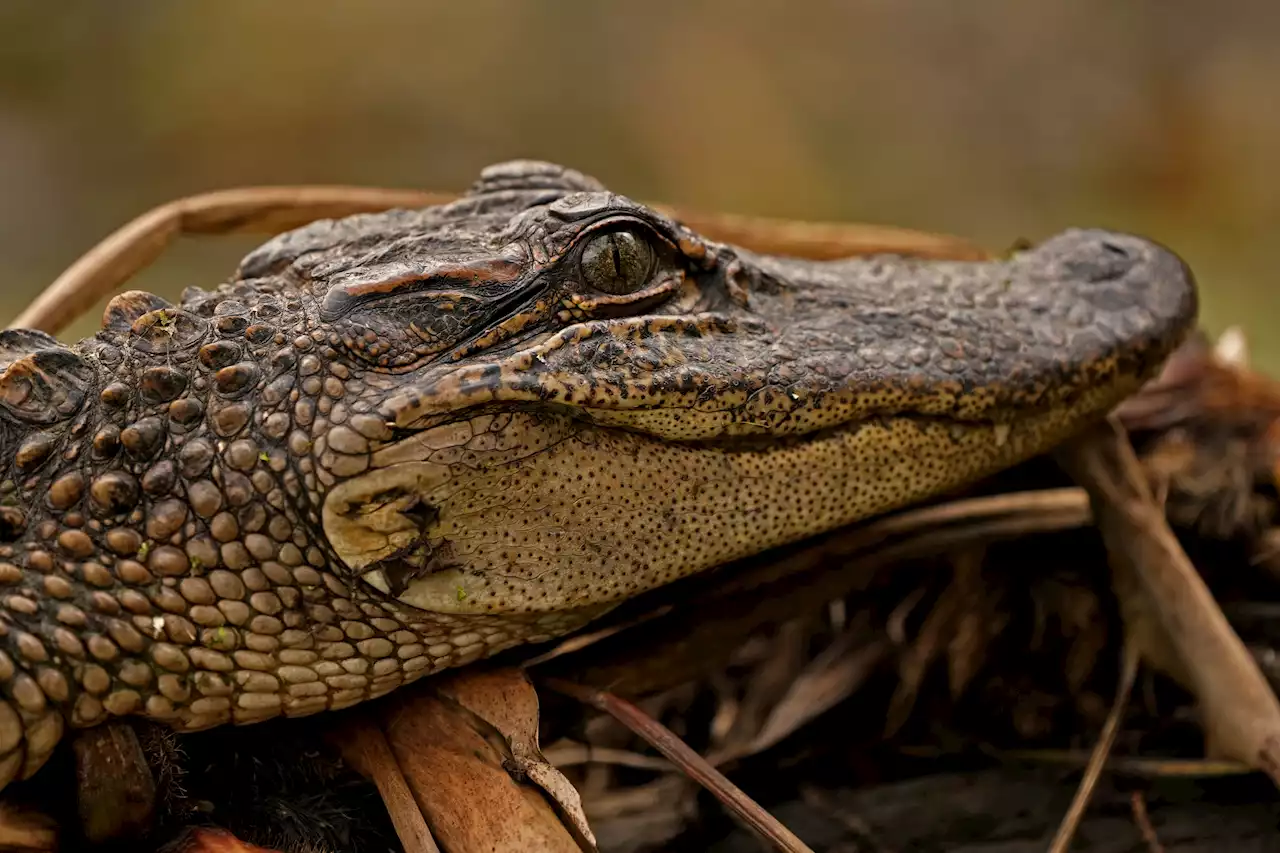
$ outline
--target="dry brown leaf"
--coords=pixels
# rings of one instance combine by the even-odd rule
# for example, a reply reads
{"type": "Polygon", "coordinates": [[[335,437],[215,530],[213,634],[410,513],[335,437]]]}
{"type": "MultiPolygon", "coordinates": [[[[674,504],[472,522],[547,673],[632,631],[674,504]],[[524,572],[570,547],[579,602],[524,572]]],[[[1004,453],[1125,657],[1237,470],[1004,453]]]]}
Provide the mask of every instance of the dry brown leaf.
{"type": "Polygon", "coordinates": [[[554,789],[557,776],[571,793],[558,789],[555,794],[575,808],[576,794],[566,779],[542,760],[536,744],[538,704],[531,687],[519,671],[505,670],[494,672],[465,672],[402,693],[380,709],[379,717],[385,737],[405,780],[440,847],[448,853],[572,853],[595,850],[594,838],[579,831],[578,824],[586,824],[579,805],[574,819],[566,820],[540,783],[528,784],[535,776],[554,789]]]}
{"type": "Polygon", "coordinates": [[[539,704],[536,691],[521,669],[507,668],[481,671],[444,680],[434,686],[439,693],[452,699],[490,725],[504,736],[512,757],[513,768],[540,787],[559,807],[564,817],[592,849],[596,842],[583,810],[580,796],[568,779],[545,758],[539,746],[539,704]]]}
{"type": "Polygon", "coordinates": [[[154,813],[156,794],[155,783],[134,729],[126,722],[117,721],[78,732],[72,744],[76,762],[78,805],[82,833],[89,842],[97,843],[139,836],[149,828],[154,813]]]}
{"type": "Polygon", "coordinates": [[[227,830],[215,828],[200,828],[193,831],[188,835],[182,848],[183,853],[279,853],[279,851],[247,843],[240,840],[227,830]]]}

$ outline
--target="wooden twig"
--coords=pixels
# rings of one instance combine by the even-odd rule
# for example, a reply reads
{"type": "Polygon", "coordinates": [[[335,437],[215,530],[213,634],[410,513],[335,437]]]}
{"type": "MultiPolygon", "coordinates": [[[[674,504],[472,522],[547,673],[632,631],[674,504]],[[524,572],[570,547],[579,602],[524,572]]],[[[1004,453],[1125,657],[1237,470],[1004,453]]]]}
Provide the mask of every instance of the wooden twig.
{"type": "Polygon", "coordinates": [[[1250,653],[1231,626],[1171,530],[1161,507],[1157,504],[1123,428],[1111,420],[1058,450],[1057,457],[1070,474],[1090,492],[1095,515],[1113,566],[1118,592],[1130,577],[1140,593],[1127,596],[1140,601],[1121,602],[1130,641],[1136,644],[1143,658],[1183,683],[1199,700],[1209,756],[1235,759],[1265,772],[1280,785],[1280,703],[1250,653]]]}
{"type": "Polygon", "coordinates": [[[440,853],[410,788],[376,719],[364,714],[350,720],[347,724],[334,728],[330,734],[347,762],[357,771],[373,781],[379,792],[401,843],[407,853],[440,853]]]}
{"type": "MultiPolygon", "coordinates": [[[[75,261],[14,320],[11,326],[37,329],[56,334],[155,260],[181,236],[244,233],[272,235],[322,219],[400,208],[416,209],[456,201],[457,194],[371,187],[314,185],[245,187],[211,192],[178,199],[152,209],[119,228],[75,261]]],[[[990,256],[985,251],[957,237],[894,227],[852,223],[809,223],[677,210],[657,203],[653,206],[713,240],[733,243],[754,251],[815,259],[830,259],[880,253],[960,260],[981,260],[990,256]]]]}
{"type": "Polygon", "coordinates": [[[212,192],[175,200],[150,210],[116,230],[73,263],[16,318],[11,325],[57,333],[158,258],[181,235],[248,233],[271,235],[321,219],[402,207],[421,207],[446,201],[453,196],[410,190],[339,186],[283,186],[279,187],[249,187],[212,192]]]}
{"type": "Polygon", "coordinates": [[[610,693],[585,687],[560,679],[547,679],[543,682],[551,688],[610,715],[651,745],[692,779],[704,787],[750,828],[777,850],[786,853],[814,853],[810,848],[707,761],[690,748],[672,732],[633,704],[610,693]]]}
{"type": "Polygon", "coordinates": [[[1144,797],[1141,791],[1133,791],[1130,798],[1131,808],[1135,823],[1148,847],[1149,853],[1166,853],[1151,822],[1144,797]]]}
{"type": "Polygon", "coordinates": [[[1136,647],[1126,642],[1123,650],[1120,676],[1115,699],[1106,719],[1101,733],[1069,809],[1062,820],[1048,853],[1066,853],[1082,818],[1106,763],[1118,732],[1139,665],[1140,656],[1136,647]]]}

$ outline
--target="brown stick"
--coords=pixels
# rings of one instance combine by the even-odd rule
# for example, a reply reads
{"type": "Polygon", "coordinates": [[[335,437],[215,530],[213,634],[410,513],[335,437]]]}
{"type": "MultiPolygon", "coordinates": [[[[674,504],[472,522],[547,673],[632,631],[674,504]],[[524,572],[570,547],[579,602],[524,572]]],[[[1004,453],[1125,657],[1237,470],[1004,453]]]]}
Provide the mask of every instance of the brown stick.
{"type": "Polygon", "coordinates": [[[406,853],[441,853],[432,835],[385,737],[376,719],[363,715],[333,729],[330,735],[340,750],[344,758],[356,771],[373,780],[382,798],[398,837],[406,853]]]}
{"type": "Polygon", "coordinates": [[[1122,653],[1121,671],[1116,696],[1070,807],[1063,819],[1049,849],[1049,853],[1066,853],[1087,807],[1089,801],[1106,764],[1119,729],[1139,665],[1139,652],[1133,645],[1126,643],[1122,653]]]}
{"type": "Polygon", "coordinates": [[[1125,619],[1144,609],[1150,616],[1127,625],[1131,640],[1138,644],[1143,657],[1182,682],[1199,698],[1209,755],[1232,758],[1266,772],[1280,785],[1280,704],[1250,653],[1238,637],[1170,529],[1122,427],[1109,421],[1061,449],[1057,456],[1073,477],[1090,492],[1096,518],[1119,582],[1127,573],[1137,580],[1149,607],[1128,609],[1125,619]]]}
{"type": "Polygon", "coordinates": [[[690,777],[708,790],[748,826],[776,849],[785,853],[814,853],[811,849],[708,762],[689,747],[667,728],[631,703],[607,692],[592,689],[559,679],[546,679],[545,683],[551,688],[611,715],[637,735],[643,738],[690,777]]]}
{"type": "MultiPolygon", "coordinates": [[[[347,186],[267,186],[230,189],[186,197],[149,210],[108,236],[71,265],[14,320],[12,326],[38,329],[55,334],[158,258],[181,235],[248,233],[273,235],[321,219],[400,208],[416,209],[457,200],[457,194],[347,186]]],[[[758,252],[824,259],[879,253],[895,253],[924,257],[979,260],[988,254],[960,238],[886,226],[838,223],[809,223],[679,211],[663,205],[652,205],[712,239],[733,243],[758,252]]]]}
{"type": "Polygon", "coordinates": [[[74,262],[15,319],[12,325],[57,333],[99,301],[153,262],[182,234],[278,233],[319,219],[405,207],[422,207],[448,200],[451,196],[417,191],[335,186],[300,186],[296,187],[252,187],[213,192],[179,199],[152,209],[115,231],[74,262]]]}

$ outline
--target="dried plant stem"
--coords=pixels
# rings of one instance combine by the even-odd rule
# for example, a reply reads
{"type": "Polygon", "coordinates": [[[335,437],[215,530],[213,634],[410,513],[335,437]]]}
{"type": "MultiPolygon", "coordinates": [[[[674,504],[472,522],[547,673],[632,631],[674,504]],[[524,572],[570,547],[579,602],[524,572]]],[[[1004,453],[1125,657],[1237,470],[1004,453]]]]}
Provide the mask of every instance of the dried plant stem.
{"type": "Polygon", "coordinates": [[[373,718],[361,717],[333,731],[332,736],[346,760],[358,771],[374,781],[406,853],[440,853],[425,819],[380,727],[373,718]]]}
{"type": "Polygon", "coordinates": [[[1209,756],[1235,759],[1265,772],[1280,785],[1280,703],[1250,653],[1232,627],[1170,529],[1162,507],[1157,505],[1142,469],[1122,427],[1110,421],[1058,450],[1057,457],[1076,480],[1090,492],[1098,525],[1106,543],[1125,617],[1128,640],[1136,645],[1143,659],[1181,681],[1199,700],[1209,756]]]}
{"type": "Polygon", "coordinates": [[[708,762],[677,737],[674,733],[630,702],[607,692],[584,687],[561,679],[547,679],[543,682],[551,688],[610,715],[647,742],[715,796],[736,816],[777,850],[786,853],[814,853],[811,849],[708,762]]]}
{"type": "MultiPolygon", "coordinates": [[[[242,233],[272,235],[322,219],[400,208],[414,209],[456,201],[457,194],[371,187],[314,185],[243,187],[184,197],[153,208],[116,230],[73,263],[14,320],[12,326],[37,329],[56,334],[159,257],[179,236],[242,233]]],[[[822,259],[830,259],[875,253],[894,253],[933,258],[980,261],[989,253],[960,238],[893,227],[851,223],[816,223],[688,212],[652,205],[712,239],[733,243],[758,252],[822,259]]]]}
{"type": "Polygon", "coordinates": [[[1120,723],[1138,670],[1140,656],[1136,646],[1126,643],[1123,650],[1120,676],[1115,699],[1106,719],[1098,742],[1095,746],[1070,808],[1064,817],[1049,849],[1049,853],[1065,853],[1068,849],[1103,770],[1118,732],[1120,723]]]}
{"type": "Polygon", "coordinates": [[[58,333],[96,303],[154,261],[181,235],[245,233],[274,234],[321,219],[402,207],[423,207],[452,197],[419,191],[339,186],[282,186],[229,189],[178,199],[152,209],[116,230],[73,263],[16,318],[12,325],[58,333]]]}

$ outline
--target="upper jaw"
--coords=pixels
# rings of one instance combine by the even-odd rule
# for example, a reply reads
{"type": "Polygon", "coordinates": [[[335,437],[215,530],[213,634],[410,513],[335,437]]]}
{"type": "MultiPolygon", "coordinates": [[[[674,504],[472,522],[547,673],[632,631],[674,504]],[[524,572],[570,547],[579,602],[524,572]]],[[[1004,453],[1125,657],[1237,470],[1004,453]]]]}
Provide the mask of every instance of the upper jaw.
{"type": "Polygon", "coordinates": [[[1115,403],[1151,375],[1194,324],[1198,305],[1193,277],[1179,257],[1151,241],[1111,231],[1067,231],[1023,253],[992,262],[939,262],[887,257],[821,262],[741,255],[756,274],[746,307],[727,305],[714,312],[643,316],[580,323],[544,335],[523,347],[461,365],[436,365],[385,399],[379,413],[404,430],[456,416],[460,410],[489,405],[548,406],[603,425],[634,429],[670,440],[713,440],[737,437],[799,435],[872,417],[907,414],[964,421],[1014,422],[1023,413],[1070,406],[1084,391],[1111,388],[1115,403]]]}

